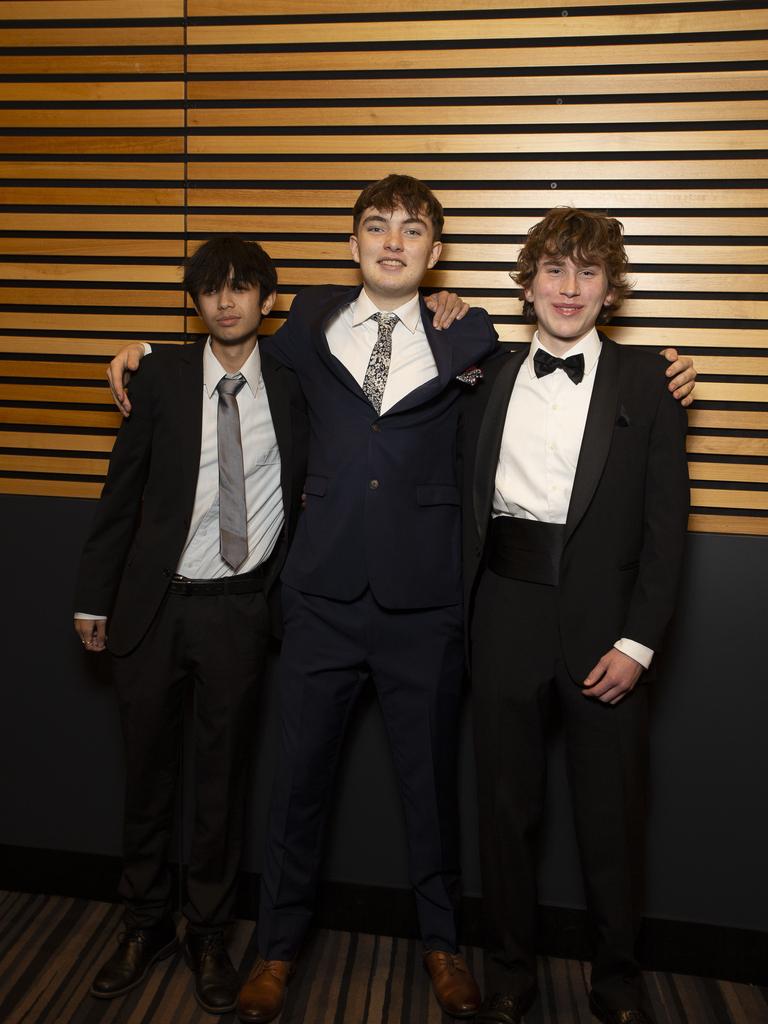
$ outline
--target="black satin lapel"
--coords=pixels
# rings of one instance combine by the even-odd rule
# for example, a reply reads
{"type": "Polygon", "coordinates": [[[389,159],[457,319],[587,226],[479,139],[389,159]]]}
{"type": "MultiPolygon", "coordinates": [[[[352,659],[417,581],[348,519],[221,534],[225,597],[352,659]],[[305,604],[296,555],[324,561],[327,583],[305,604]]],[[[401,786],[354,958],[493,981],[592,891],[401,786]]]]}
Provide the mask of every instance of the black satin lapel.
{"type": "Polygon", "coordinates": [[[187,346],[179,365],[178,392],[175,398],[179,405],[182,440],[180,455],[183,476],[184,500],[185,507],[192,509],[199,475],[202,426],[203,378],[203,355],[205,342],[187,346]]]}
{"type": "Polygon", "coordinates": [[[476,528],[479,536],[483,539],[490,515],[501,443],[510,398],[516,377],[528,354],[528,346],[520,350],[510,353],[508,361],[498,374],[493,385],[493,390],[487,404],[478,434],[473,487],[473,499],[476,528]]]}
{"type": "Polygon", "coordinates": [[[617,415],[619,370],[619,354],[618,345],[602,336],[602,349],[596,372],[596,377],[586,422],[566,521],[565,538],[566,543],[584,515],[591,501],[602,474],[612,438],[617,415]]]}

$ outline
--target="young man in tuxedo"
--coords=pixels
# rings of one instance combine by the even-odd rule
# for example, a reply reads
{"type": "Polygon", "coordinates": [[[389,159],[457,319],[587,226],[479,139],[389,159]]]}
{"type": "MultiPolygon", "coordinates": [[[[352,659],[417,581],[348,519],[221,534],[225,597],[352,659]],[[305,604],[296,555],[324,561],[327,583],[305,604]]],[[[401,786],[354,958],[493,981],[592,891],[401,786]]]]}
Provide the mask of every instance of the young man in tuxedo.
{"type": "Polygon", "coordinates": [[[259,347],[257,330],[275,300],[277,280],[274,265],[259,245],[234,238],[218,238],[203,245],[185,266],[184,284],[209,332],[209,339],[156,354],[132,386],[133,414],[121,427],[111,458],[108,476],[82,556],[75,597],[75,627],[87,651],[110,649],[125,745],[126,779],[123,870],[119,891],[125,902],[124,930],[117,949],[93,980],[91,994],[102,999],[120,996],[142,982],[151,964],[177,949],[167,857],[172,828],[185,690],[194,693],[195,817],[187,879],[185,956],[195,975],[197,1001],[210,1013],[221,1014],[235,1009],[240,983],[224,946],[224,930],[232,920],[240,853],[249,744],[270,631],[267,595],[278,577],[300,508],[308,429],[303,397],[293,374],[259,347]]]}
{"type": "MultiPolygon", "coordinates": [[[[462,371],[496,351],[496,336],[484,310],[473,310],[447,331],[437,332],[417,289],[441,253],[442,207],[429,189],[411,177],[393,174],[363,190],[353,210],[352,256],[360,267],[363,286],[306,288],[297,295],[285,326],[265,345],[296,372],[308,402],[311,434],[305,510],[282,576],[285,631],[281,663],[282,745],[270,817],[259,916],[260,960],[241,994],[240,1014],[243,1021],[266,1022],[281,1012],[287,980],[311,917],[332,780],[349,710],[360,689],[361,670],[371,671],[388,728],[405,807],[410,872],[426,951],[425,963],[442,1009],[455,1016],[472,1016],[479,1006],[479,991],[458,950],[454,904],[458,893],[457,815],[455,789],[457,714],[463,666],[461,569],[459,547],[461,517],[457,467],[457,420],[462,371]]],[[[141,352],[125,350],[113,361],[110,375],[119,405],[128,412],[121,384],[126,366],[136,369],[141,352]]],[[[454,317],[437,315],[446,328],[454,317]]]]}
{"type": "Polygon", "coordinates": [[[481,1024],[517,1024],[536,997],[536,833],[544,805],[547,724],[556,705],[564,724],[567,765],[589,914],[595,937],[590,1003],[594,1015],[607,1024],[649,1023],[634,947],[642,899],[648,697],[653,661],[674,608],[685,540],[689,497],[685,448],[686,414],[665,388],[658,355],[613,343],[595,328],[615,311],[628,291],[621,224],[609,217],[561,207],[532,229],[518,259],[515,279],[523,291],[526,314],[539,325],[530,347],[504,350],[487,363],[481,393],[465,406],[465,599],[469,623],[478,776],[483,886],[489,948],[486,953],[486,998],[476,1020],[481,1024]]]}

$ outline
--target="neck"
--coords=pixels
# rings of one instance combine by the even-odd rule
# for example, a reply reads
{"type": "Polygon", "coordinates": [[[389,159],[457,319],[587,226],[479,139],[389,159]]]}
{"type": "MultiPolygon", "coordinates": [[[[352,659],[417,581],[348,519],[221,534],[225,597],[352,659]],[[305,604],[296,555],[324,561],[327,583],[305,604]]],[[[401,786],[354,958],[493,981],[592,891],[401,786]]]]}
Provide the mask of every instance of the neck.
{"type": "Polygon", "coordinates": [[[254,335],[250,339],[234,344],[225,344],[211,335],[211,350],[227,373],[235,373],[239,371],[253,352],[259,338],[254,335]]]}
{"type": "Polygon", "coordinates": [[[581,342],[582,342],[589,332],[587,332],[580,337],[572,340],[563,340],[544,333],[539,329],[538,336],[540,344],[549,352],[553,355],[562,358],[568,355],[571,350],[581,342]]]}
{"type": "Polygon", "coordinates": [[[378,293],[366,284],[364,284],[364,290],[367,296],[370,300],[377,308],[380,312],[390,312],[400,307],[411,300],[418,294],[418,290],[415,290],[411,293],[407,295],[401,295],[395,296],[378,293]]]}

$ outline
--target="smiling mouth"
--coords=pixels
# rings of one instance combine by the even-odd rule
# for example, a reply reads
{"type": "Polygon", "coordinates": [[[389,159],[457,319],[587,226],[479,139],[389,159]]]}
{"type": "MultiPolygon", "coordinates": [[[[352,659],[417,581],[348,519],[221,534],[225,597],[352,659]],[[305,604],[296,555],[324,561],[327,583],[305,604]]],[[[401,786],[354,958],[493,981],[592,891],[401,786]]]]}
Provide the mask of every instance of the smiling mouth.
{"type": "Polygon", "coordinates": [[[380,265],[384,266],[397,268],[401,267],[405,267],[406,264],[400,260],[390,258],[386,258],[378,261],[380,265]]]}
{"type": "Polygon", "coordinates": [[[218,318],[216,322],[223,326],[230,326],[240,321],[238,317],[226,317],[224,318],[218,318]]]}
{"type": "Polygon", "coordinates": [[[556,304],[554,307],[560,314],[568,316],[577,314],[582,311],[583,307],[581,306],[568,306],[556,304]]]}

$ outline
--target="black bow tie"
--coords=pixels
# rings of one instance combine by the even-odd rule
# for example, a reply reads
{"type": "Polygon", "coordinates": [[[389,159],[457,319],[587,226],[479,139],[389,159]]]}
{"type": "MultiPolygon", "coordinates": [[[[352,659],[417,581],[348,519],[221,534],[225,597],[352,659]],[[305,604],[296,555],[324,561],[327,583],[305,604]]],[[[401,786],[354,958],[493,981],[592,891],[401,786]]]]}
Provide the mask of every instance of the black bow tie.
{"type": "Polygon", "coordinates": [[[584,354],[571,355],[564,359],[553,356],[539,348],[534,355],[534,367],[536,376],[540,378],[553,372],[558,368],[562,368],[574,384],[579,384],[584,377],[584,354]]]}

